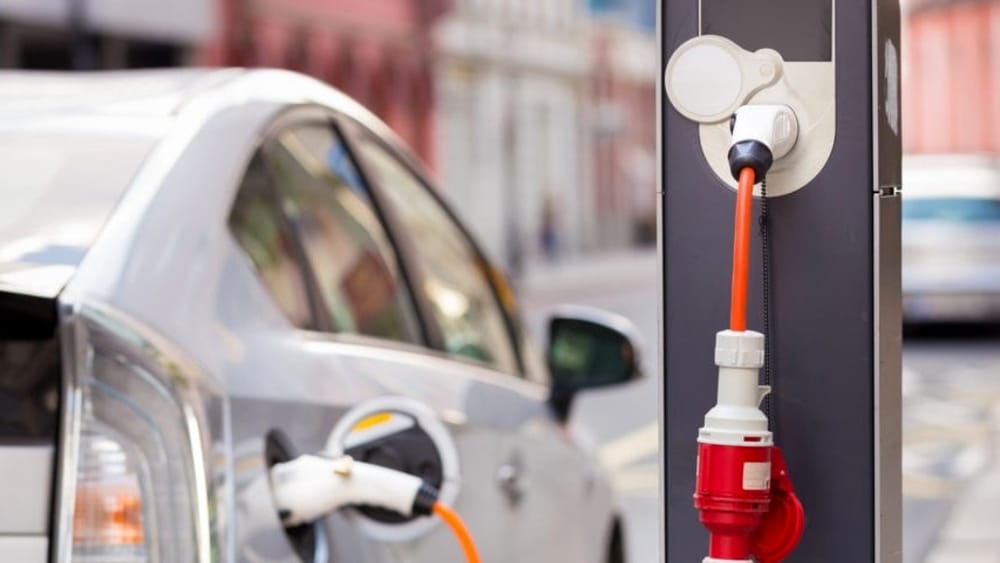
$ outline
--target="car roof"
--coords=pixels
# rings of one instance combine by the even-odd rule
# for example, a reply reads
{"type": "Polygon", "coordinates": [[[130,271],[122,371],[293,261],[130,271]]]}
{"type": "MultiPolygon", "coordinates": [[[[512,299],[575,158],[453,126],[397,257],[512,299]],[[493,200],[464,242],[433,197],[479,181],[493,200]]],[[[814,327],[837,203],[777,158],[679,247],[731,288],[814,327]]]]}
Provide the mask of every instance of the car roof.
{"type": "Polygon", "coordinates": [[[239,73],[233,69],[221,70],[199,69],[173,69],[165,70],[89,72],[76,73],[33,71],[0,71],[0,117],[16,117],[60,114],[72,114],[76,116],[99,114],[129,115],[140,117],[163,117],[176,113],[184,101],[212,86],[234,78],[239,73]]]}
{"type": "Polygon", "coordinates": [[[165,69],[79,72],[21,71],[0,71],[0,126],[6,120],[50,116],[129,116],[143,118],[161,118],[179,114],[195,99],[211,91],[214,95],[243,100],[251,99],[287,102],[320,102],[350,116],[380,133],[394,137],[383,123],[364,107],[334,88],[308,76],[279,69],[213,68],[165,69]]]}
{"type": "Polygon", "coordinates": [[[946,154],[944,155],[909,155],[903,158],[903,182],[902,189],[903,197],[907,199],[930,198],[977,198],[1000,199],[1000,159],[989,155],[967,154],[946,154]]]}

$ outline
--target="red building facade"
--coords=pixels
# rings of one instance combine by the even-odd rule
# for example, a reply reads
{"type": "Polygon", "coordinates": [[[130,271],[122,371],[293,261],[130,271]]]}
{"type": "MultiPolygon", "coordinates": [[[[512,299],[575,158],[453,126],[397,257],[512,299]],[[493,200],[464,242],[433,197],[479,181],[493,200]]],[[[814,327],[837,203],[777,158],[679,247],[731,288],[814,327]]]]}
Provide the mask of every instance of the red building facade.
{"type": "Polygon", "coordinates": [[[614,219],[604,219],[598,228],[619,231],[601,233],[601,238],[614,246],[651,245],[656,242],[656,78],[649,68],[657,68],[655,36],[612,23],[595,28],[593,35],[593,68],[591,82],[595,129],[594,154],[595,196],[597,208],[614,219]]]}
{"type": "Polygon", "coordinates": [[[448,0],[220,0],[216,35],[203,50],[201,63],[211,65],[285,68],[306,73],[331,84],[350,95],[380,116],[428,163],[434,163],[434,106],[432,29],[435,21],[447,8],[448,0]]]}
{"type": "Polygon", "coordinates": [[[910,153],[1000,153],[1000,1],[929,1],[908,3],[903,28],[903,129],[905,150],[910,153]]]}

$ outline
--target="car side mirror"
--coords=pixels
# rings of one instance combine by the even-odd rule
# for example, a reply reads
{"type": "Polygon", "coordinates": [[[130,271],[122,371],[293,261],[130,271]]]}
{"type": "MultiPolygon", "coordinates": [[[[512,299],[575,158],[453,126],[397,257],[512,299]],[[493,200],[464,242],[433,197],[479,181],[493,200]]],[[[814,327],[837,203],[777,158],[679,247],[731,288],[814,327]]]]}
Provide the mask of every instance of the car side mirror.
{"type": "Polygon", "coordinates": [[[574,306],[566,306],[555,310],[549,319],[547,362],[553,385],[550,403],[560,420],[566,420],[574,397],[579,391],[629,382],[641,378],[639,332],[631,321],[623,317],[594,308],[574,306]]]}

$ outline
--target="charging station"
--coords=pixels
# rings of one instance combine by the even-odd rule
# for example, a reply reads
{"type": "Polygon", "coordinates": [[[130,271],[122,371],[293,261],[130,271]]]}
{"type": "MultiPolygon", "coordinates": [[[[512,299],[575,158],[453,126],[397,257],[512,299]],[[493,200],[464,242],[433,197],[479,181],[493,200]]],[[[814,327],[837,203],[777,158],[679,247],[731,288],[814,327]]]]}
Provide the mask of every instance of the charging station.
{"type": "Polygon", "coordinates": [[[659,16],[660,60],[660,237],[662,296],[664,555],[669,562],[901,562],[901,324],[900,259],[901,132],[899,94],[899,0],[661,0],[659,16]],[[736,289],[740,220],[736,190],[746,183],[753,195],[748,271],[740,303],[736,289]],[[796,522],[795,539],[784,541],[779,557],[759,553],[761,517],[771,532],[796,522]],[[734,309],[739,301],[747,325],[724,331],[731,273],[734,309]],[[794,496],[799,518],[787,519],[787,496],[794,496]],[[732,479],[711,463],[736,463],[732,479]],[[747,529],[730,537],[736,521],[747,522],[747,529]],[[737,210],[736,235],[732,227],[734,206],[737,210]]]}

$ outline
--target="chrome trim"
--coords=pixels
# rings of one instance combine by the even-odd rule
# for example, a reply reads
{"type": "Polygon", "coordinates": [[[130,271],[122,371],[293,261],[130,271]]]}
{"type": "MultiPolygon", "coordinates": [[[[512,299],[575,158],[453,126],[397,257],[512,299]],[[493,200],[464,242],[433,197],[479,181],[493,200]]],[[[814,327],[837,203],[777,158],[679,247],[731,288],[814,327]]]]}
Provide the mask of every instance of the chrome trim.
{"type": "Polygon", "coordinates": [[[210,495],[207,480],[205,457],[205,444],[202,438],[199,419],[187,402],[182,402],[182,409],[187,428],[189,444],[192,454],[192,464],[195,495],[195,510],[197,552],[200,561],[207,563],[211,561],[211,531],[210,510],[208,499],[210,495]]]}
{"type": "Polygon", "coordinates": [[[899,233],[900,195],[882,196],[876,193],[873,197],[873,423],[874,562],[879,563],[899,563],[902,559],[902,457],[901,418],[902,406],[901,383],[901,307],[899,233]],[[887,279],[890,274],[895,280],[887,279]]]}
{"type": "Polygon", "coordinates": [[[72,550],[72,528],[75,512],[75,495],[81,423],[82,393],[79,383],[80,367],[90,366],[91,358],[87,353],[86,340],[82,333],[85,329],[82,325],[77,306],[60,298],[58,302],[60,351],[62,356],[62,416],[57,453],[56,484],[53,491],[53,529],[49,532],[52,540],[49,552],[51,562],[69,562],[72,550]]]}
{"type": "Polygon", "coordinates": [[[882,163],[883,142],[900,143],[900,137],[882,139],[881,123],[884,118],[883,93],[881,85],[885,64],[882,40],[891,40],[898,49],[900,20],[881,22],[880,15],[894,0],[871,0],[871,121],[870,126],[872,145],[872,262],[873,416],[873,558],[876,563],[900,563],[902,559],[902,471],[901,321],[902,315],[900,220],[900,194],[898,190],[888,196],[882,194],[882,187],[897,187],[898,178],[882,178],[883,164],[892,165],[897,171],[901,162],[882,163]],[[883,24],[895,26],[893,30],[881,34],[883,24]],[[883,205],[893,207],[883,216],[883,205]]]}

